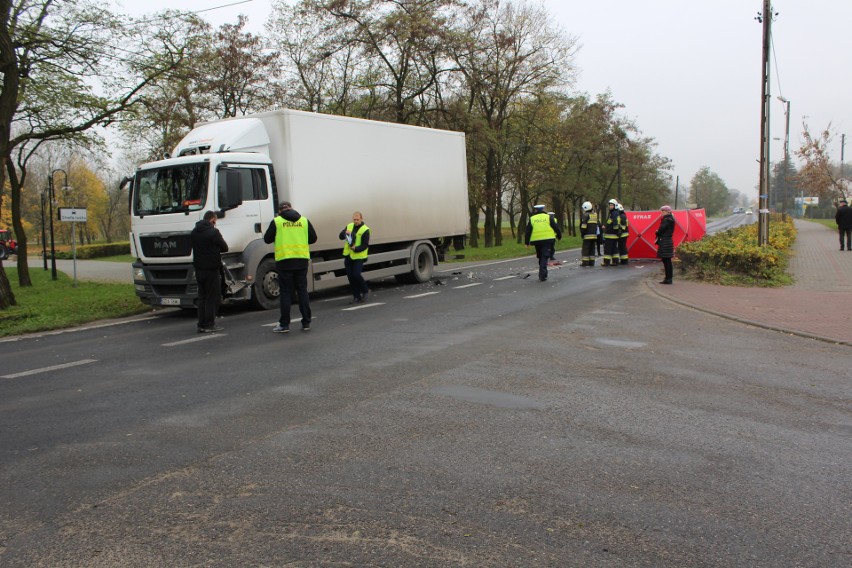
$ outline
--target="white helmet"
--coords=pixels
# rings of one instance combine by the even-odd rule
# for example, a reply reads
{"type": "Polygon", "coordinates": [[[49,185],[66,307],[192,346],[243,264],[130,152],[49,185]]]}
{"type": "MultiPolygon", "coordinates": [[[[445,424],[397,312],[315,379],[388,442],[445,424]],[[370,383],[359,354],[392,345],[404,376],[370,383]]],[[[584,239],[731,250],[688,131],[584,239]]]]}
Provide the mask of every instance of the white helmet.
{"type": "Polygon", "coordinates": [[[617,204],[616,207],[617,210],[620,211],[624,211],[624,209],[622,205],[621,204],[617,204]]]}
{"type": "Polygon", "coordinates": [[[609,204],[612,205],[617,206],[618,204],[617,200],[613,198],[608,201],[609,204]]]}
{"type": "Polygon", "coordinates": [[[592,204],[589,202],[587,201],[583,203],[581,207],[583,211],[588,212],[592,210],[592,204]]]}

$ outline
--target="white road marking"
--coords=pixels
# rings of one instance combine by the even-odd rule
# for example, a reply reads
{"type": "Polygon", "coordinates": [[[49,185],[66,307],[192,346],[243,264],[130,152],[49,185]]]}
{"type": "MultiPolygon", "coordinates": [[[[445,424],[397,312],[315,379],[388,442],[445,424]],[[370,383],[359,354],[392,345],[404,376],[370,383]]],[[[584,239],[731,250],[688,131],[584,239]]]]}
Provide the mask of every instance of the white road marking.
{"type": "Polygon", "coordinates": [[[161,346],[168,347],[176,346],[186,344],[207,340],[212,339],[216,337],[222,337],[227,335],[227,334],[211,332],[194,338],[168,343],[161,344],[161,346]]]}
{"type": "Polygon", "coordinates": [[[441,293],[436,291],[434,292],[429,292],[421,294],[409,296],[405,296],[404,299],[413,299],[433,295],[441,293]]]}
{"type": "Polygon", "coordinates": [[[483,284],[480,282],[476,282],[478,283],[472,283],[464,285],[458,286],[453,287],[453,289],[460,289],[472,287],[477,286],[483,284]]]}
{"type": "Polygon", "coordinates": [[[350,311],[379,306],[384,305],[386,303],[378,302],[373,302],[375,303],[362,304],[355,306],[344,308],[342,308],[342,311],[350,311]]]}
{"type": "Polygon", "coordinates": [[[11,379],[16,378],[33,375],[46,372],[58,370],[92,363],[98,361],[93,359],[85,359],[83,360],[41,368],[2,376],[1,378],[11,379]]]}
{"type": "Polygon", "coordinates": [[[516,275],[509,275],[511,276],[507,276],[493,279],[493,281],[498,281],[510,279],[514,278],[518,278],[517,277],[516,275]]]}

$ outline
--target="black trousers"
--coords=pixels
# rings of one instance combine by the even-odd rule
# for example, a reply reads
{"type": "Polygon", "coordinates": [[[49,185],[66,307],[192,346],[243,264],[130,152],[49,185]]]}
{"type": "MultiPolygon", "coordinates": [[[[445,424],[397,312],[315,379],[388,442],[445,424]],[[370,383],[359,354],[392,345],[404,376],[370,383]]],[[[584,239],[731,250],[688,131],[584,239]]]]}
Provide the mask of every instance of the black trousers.
{"type": "Polygon", "coordinates": [[[665,274],[664,279],[669,282],[671,282],[673,277],[673,269],[672,258],[662,258],[661,260],[663,264],[664,268],[664,272],[665,274]]]}
{"type": "Polygon", "coordinates": [[[845,236],[845,248],[848,250],[852,250],[852,228],[838,228],[840,244],[841,251],[844,247],[844,234],[845,236]]]}
{"type": "Polygon", "coordinates": [[[195,276],[198,287],[198,298],[197,302],[198,322],[198,328],[213,328],[215,325],[215,319],[221,299],[221,278],[219,269],[213,270],[195,270],[195,276]]]}
{"type": "Polygon", "coordinates": [[[547,280],[547,276],[548,272],[547,265],[552,253],[555,243],[555,239],[548,239],[550,240],[536,241],[531,242],[535,247],[539,265],[539,279],[543,281],[547,280]]]}
{"type": "Polygon", "coordinates": [[[308,267],[298,269],[277,270],[280,292],[280,313],[279,324],[288,328],[291,320],[291,308],[294,291],[297,294],[302,326],[311,323],[311,311],[307,286],[307,277],[308,267]]]}
{"type": "Polygon", "coordinates": [[[364,259],[351,259],[348,255],[344,259],[344,265],[350,288],[355,299],[359,299],[369,291],[367,285],[362,275],[362,271],[364,263],[364,259]]]}

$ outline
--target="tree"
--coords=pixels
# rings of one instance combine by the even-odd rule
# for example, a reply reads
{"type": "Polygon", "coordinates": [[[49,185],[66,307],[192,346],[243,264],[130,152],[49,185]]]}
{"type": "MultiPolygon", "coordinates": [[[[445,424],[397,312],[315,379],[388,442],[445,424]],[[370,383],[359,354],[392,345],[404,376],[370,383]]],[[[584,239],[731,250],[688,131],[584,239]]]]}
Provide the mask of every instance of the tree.
{"type": "Polygon", "coordinates": [[[693,177],[690,183],[690,201],[696,204],[700,208],[704,208],[708,215],[717,214],[726,210],[729,202],[729,191],[723,180],[715,173],[705,166],[700,169],[693,177]]]}
{"type": "Polygon", "coordinates": [[[830,125],[816,136],[811,133],[807,124],[803,121],[802,146],[795,152],[804,162],[796,178],[798,185],[811,196],[816,196],[831,203],[842,197],[848,197],[845,191],[844,181],[839,174],[838,169],[829,158],[828,149],[833,139],[830,125]]]}
{"type": "Polygon", "coordinates": [[[503,188],[503,169],[506,129],[519,100],[553,89],[557,90],[567,85],[574,69],[573,58],[576,40],[566,36],[554,27],[548,14],[543,8],[522,4],[502,3],[498,0],[484,0],[466,7],[458,29],[449,45],[451,56],[463,75],[468,96],[488,131],[481,146],[485,165],[482,200],[485,216],[485,246],[499,245],[501,237],[499,229],[503,188]]]}
{"type": "MultiPolygon", "coordinates": [[[[0,0],[0,70],[3,74],[3,84],[0,93],[0,157],[3,161],[0,182],[7,178],[10,186],[13,223],[21,248],[18,266],[19,283],[23,286],[31,286],[26,255],[27,237],[21,219],[21,193],[26,181],[28,163],[43,144],[52,140],[64,140],[81,148],[95,148],[99,142],[91,132],[95,126],[106,126],[121,119],[124,113],[138,103],[146,87],[180,66],[191,51],[195,37],[190,32],[195,21],[175,13],[155,27],[121,19],[91,0],[66,1],[62,0],[0,0]]],[[[0,310],[15,302],[5,273],[0,264],[0,310]]]]}

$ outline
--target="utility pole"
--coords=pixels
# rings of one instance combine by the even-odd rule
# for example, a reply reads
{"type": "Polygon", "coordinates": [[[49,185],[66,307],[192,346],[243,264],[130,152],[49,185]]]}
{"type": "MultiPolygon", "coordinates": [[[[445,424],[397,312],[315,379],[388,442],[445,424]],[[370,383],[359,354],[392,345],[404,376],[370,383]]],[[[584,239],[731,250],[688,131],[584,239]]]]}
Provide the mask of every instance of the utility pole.
{"type": "Polygon", "coordinates": [[[677,210],[678,203],[679,183],[679,176],[676,176],[675,200],[674,209],[677,210]]]}
{"type": "Polygon", "coordinates": [[[771,27],[772,13],[771,0],[764,0],[762,14],[758,14],[757,20],[763,24],[762,57],[762,64],[761,79],[762,83],[761,96],[761,128],[759,193],[758,242],[759,246],[766,246],[769,241],[769,171],[770,125],[769,121],[770,113],[769,103],[770,99],[770,64],[769,51],[771,40],[771,27]]]}
{"type": "Polygon", "coordinates": [[[782,213],[786,213],[786,207],[788,196],[788,182],[789,160],[789,140],[790,118],[790,101],[782,96],[777,98],[786,105],[785,113],[786,121],[786,125],[784,143],[784,167],[783,180],[782,213]]]}

